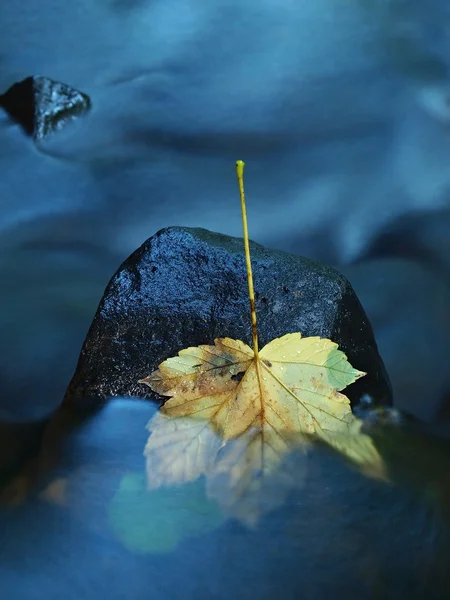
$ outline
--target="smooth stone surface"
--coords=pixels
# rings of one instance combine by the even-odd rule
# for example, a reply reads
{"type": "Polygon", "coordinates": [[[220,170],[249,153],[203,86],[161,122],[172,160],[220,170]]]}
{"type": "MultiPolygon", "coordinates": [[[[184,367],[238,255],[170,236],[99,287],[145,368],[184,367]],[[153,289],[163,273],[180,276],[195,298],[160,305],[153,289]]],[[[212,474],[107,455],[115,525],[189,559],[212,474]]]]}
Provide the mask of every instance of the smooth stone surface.
{"type": "MultiPolygon", "coordinates": [[[[204,230],[173,227],[162,230],[146,242],[123,263],[108,285],[83,347],[77,369],[66,396],[67,401],[89,398],[93,402],[102,402],[112,396],[125,395],[148,397],[151,392],[137,381],[151,373],[159,363],[186,347],[212,343],[216,337],[231,337],[251,344],[251,332],[247,280],[242,239],[225,236],[204,230]]],[[[343,350],[354,367],[368,373],[345,391],[354,406],[364,395],[369,395],[376,404],[390,404],[390,385],[375,342],[370,324],[356,296],[347,280],[335,270],[304,258],[268,249],[253,243],[251,247],[260,347],[286,333],[300,331],[305,336],[318,336],[330,338],[343,350]]]]}

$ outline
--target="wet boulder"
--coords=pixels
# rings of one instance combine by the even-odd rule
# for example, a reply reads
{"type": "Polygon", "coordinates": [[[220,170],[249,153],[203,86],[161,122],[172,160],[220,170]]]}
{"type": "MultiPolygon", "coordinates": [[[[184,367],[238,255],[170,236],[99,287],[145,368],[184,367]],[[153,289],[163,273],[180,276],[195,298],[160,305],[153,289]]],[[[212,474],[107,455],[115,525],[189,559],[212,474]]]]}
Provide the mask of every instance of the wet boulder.
{"type": "Polygon", "coordinates": [[[0,107],[4,109],[12,119],[20,124],[28,135],[32,136],[36,142],[41,141],[49,135],[61,129],[70,121],[87,113],[91,106],[90,97],[64,83],[55,81],[46,77],[29,77],[12,85],[0,98],[0,107]]]}
{"type": "MultiPolygon", "coordinates": [[[[149,239],[122,264],[107,287],[84,344],[75,374],[66,394],[66,403],[82,407],[95,407],[116,396],[151,397],[152,392],[138,380],[148,375],[164,360],[186,347],[212,343],[216,337],[231,337],[251,344],[252,338],[243,240],[200,229],[172,227],[160,231],[149,239]]],[[[302,257],[268,249],[251,242],[252,260],[260,346],[283,334],[299,331],[305,336],[318,336],[330,338],[345,352],[353,366],[368,373],[345,391],[354,407],[363,399],[377,405],[391,405],[391,387],[369,321],[356,295],[348,281],[334,269],[302,257]]]]}

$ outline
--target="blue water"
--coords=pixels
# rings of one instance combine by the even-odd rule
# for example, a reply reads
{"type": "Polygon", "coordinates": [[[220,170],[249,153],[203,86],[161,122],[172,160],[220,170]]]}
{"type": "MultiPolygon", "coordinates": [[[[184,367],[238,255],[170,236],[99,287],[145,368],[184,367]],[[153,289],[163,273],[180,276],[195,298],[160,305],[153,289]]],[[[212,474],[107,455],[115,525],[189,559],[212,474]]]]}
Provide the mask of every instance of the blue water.
{"type": "MultiPolygon", "coordinates": [[[[114,401],[68,438],[60,451],[58,468],[48,478],[47,492],[30,498],[24,506],[0,510],[0,578],[3,595],[21,600],[71,598],[95,599],[104,596],[114,599],[175,598],[292,598],[323,599],[332,596],[343,600],[356,593],[359,598],[441,598],[448,587],[448,552],[450,548],[450,532],[435,503],[410,486],[383,483],[365,478],[334,454],[318,447],[306,456],[302,452],[292,457],[293,484],[282,505],[262,515],[257,524],[250,527],[237,518],[228,518],[208,496],[203,481],[148,492],[144,477],[145,465],[142,452],[147,436],[145,425],[157,410],[149,403],[127,399],[114,401]],[[67,482],[63,493],[59,493],[55,480],[67,482]]],[[[437,473],[436,457],[431,456],[433,473],[437,473]]]]}
{"type": "MultiPolygon", "coordinates": [[[[196,226],[238,236],[242,235],[234,165],[236,158],[246,159],[246,183],[250,236],[257,242],[333,263],[349,277],[369,315],[392,382],[397,406],[427,422],[442,421],[450,384],[447,357],[450,338],[449,157],[449,7],[445,1],[305,0],[185,0],[83,0],[73,3],[2,0],[0,7],[0,93],[27,75],[46,75],[74,86],[91,96],[93,112],[38,147],[0,110],[0,422],[27,422],[46,417],[58,406],[75,367],[80,348],[108,279],[131,251],[160,228],[170,225],[196,226]]],[[[188,537],[168,556],[136,554],[115,537],[106,508],[121,484],[126,487],[122,507],[128,505],[127,486],[140,488],[144,429],[148,406],[130,409],[130,429],[86,434],[75,451],[77,468],[85,469],[84,453],[99,451],[98,461],[73,483],[73,502],[68,509],[36,500],[15,512],[0,512],[0,588],[16,599],[89,598],[206,597],[300,597],[296,585],[301,576],[301,598],[332,597],[338,588],[346,595],[384,585],[394,593],[400,581],[411,598],[439,576],[442,556],[440,529],[415,497],[369,482],[328,457],[317,455],[312,473],[324,473],[286,510],[279,510],[255,535],[228,521],[217,526],[213,509],[207,511],[207,526],[199,538],[188,537]]],[[[110,418],[107,412],[91,425],[100,428],[110,418]]],[[[172,530],[167,546],[177,537],[172,530]]]]}

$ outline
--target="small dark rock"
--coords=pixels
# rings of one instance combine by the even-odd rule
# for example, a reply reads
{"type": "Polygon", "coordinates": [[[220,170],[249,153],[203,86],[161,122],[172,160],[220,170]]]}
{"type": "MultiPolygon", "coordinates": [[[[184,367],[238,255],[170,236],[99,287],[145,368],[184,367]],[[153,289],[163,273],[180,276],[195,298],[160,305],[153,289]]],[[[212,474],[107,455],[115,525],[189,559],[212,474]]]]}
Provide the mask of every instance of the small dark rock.
{"type": "MultiPolygon", "coordinates": [[[[186,347],[212,343],[216,337],[232,337],[251,344],[251,327],[244,253],[242,240],[203,230],[174,227],[162,230],[148,240],[123,263],[108,285],[83,347],[77,368],[66,396],[66,402],[86,407],[86,403],[100,404],[110,397],[121,396],[152,397],[151,390],[137,381],[148,375],[164,360],[186,347]]],[[[375,405],[391,405],[391,388],[382,360],[379,355],[371,326],[359,301],[348,281],[334,269],[304,258],[268,249],[251,242],[260,347],[286,333],[300,331],[305,336],[330,337],[345,352],[353,366],[369,374],[345,390],[353,405],[370,397],[375,405]]]]}
{"type": "Polygon", "coordinates": [[[88,112],[91,106],[90,98],[85,94],[63,83],[54,81],[46,77],[28,77],[22,81],[14,84],[0,97],[0,106],[9,114],[12,119],[20,124],[28,135],[33,136],[36,141],[40,141],[52,133],[61,129],[71,120],[88,112]]]}

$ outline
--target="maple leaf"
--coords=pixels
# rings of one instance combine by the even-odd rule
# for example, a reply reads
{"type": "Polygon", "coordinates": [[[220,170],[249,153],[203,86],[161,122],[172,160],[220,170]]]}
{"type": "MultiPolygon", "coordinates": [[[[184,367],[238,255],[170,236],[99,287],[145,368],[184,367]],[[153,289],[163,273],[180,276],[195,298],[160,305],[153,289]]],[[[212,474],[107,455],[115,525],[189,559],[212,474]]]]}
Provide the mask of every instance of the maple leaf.
{"type": "Polygon", "coordinates": [[[345,355],[332,340],[314,336],[304,338],[300,332],[290,333],[273,340],[259,351],[243,183],[243,162],[237,161],[237,170],[240,193],[252,324],[253,348],[241,341],[225,337],[216,339],[213,344],[187,348],[160,364],[156,371],[139,381],[168,399],[148,425],[151,434],[146,446],[148,486],[153,489],[166,485],[185,484],[205,476],[208,497],[215,499],[224,511],[251,525],[255,524],[261,514],[279,504],[294,480],[283,471],[283,461],[289,451],[299,446],[307,448],[313,439],[318,439],[332,447],[373,477],[385,478],[384,466],[370,438],[361,432],[361,423],[352,413],[349,399],[340,392],[365,374],[351,366],[345,355]],[[269,488],[270,492],[261,502],[261,490],[269,488]]]}
{"type": "Polygon", "coordinates": [[[351,366],[343,352],[330,340],[317,337],[303,338],[300,333],[292,333],[271,341],[255,356],[254,351],[243,342],[228,338],[216,339],[214,344],[182,349],[177,356],[165,360],[153,374],[141,380],[159,394],[169,398],[148,425],[151,434],[145,449],[149,488],[189,483],[205,475],[208,497],[215,500],[223,511],[250,525],[255,525],[262,513],[279,506],[290,489],[299,485],[298,462],[294,474],[283,469],[283,460],[293,448],[310,446],[312,437],[318,437],[372,474],[382,474],[382,463],[369,437],[360,433],[359,421],[352,414],[349,399],[339,391],[365,374],[351,366]]]}
{"type": "Polygon", "coordinates": [[[347,428],[353,416],[348,398],[339,392],[365,374],[349,365],[345,355],[333,341],[316,337],[303,338],[299,332],[285,335],[270,342],[255,356],[254,351],[243,342],[226,338],[216,339],[214,345],[183,349],[177,356],[164,361],[154,373],[139,381],[150,386],[153,391],[170,398],[161,409],[164,414],[173,417],[190,417],[209,421],[225,439],[235,438],[254,426],[259,430],[287,431],[291,433],[320,435],[324,431],[341,431],[347,428]]]}

